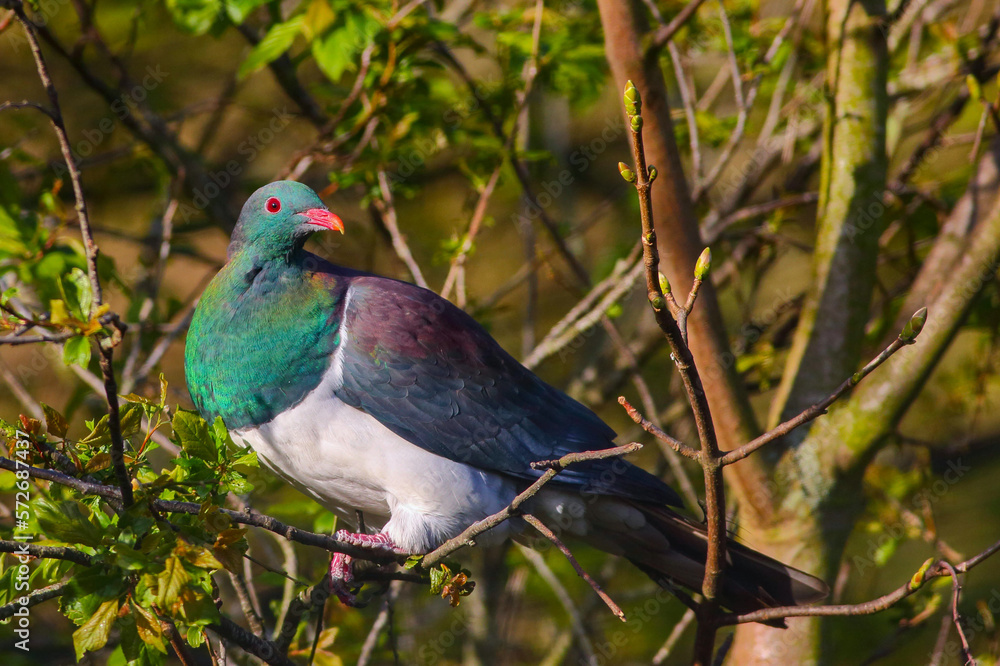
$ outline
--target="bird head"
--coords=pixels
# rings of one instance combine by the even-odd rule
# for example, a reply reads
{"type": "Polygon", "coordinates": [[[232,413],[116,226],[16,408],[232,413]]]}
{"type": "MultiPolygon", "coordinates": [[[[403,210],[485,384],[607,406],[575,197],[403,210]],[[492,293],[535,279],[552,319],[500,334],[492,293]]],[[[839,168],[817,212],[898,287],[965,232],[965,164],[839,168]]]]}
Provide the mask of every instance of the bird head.
{"type": "Polygon", "coordinates": [[[258,254],[275,258],[288,255],[293,251],[301,247],[312,233],[323,230],[336,230],[344,233],[343,223],[337,215],[329,211],[317,194],[306,185],[293,181],[276,181],[260,188],[245,202],[232,237],[229,254],[242,247],[250,247],[258,254]]]}

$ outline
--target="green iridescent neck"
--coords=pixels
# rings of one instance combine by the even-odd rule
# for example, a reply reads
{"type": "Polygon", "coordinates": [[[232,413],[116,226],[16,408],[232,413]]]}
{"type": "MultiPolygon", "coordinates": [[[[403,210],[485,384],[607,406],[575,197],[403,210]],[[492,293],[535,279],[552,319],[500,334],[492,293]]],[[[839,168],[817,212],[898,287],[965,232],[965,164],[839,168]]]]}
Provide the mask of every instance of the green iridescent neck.
{"type": "Polygon", "coordinates": [[[231,430],[263,424],[299,402],[320,383],[335,349],[344,284],[342,279],[320,269],[326,262],[301,250],[295,251],[287,258],[265,260],[245,247],[237,250],[202,295],[188,333],[185,355],[185,366],[189,389],[196,406],[209,420],[220,415],[231,430]]]}

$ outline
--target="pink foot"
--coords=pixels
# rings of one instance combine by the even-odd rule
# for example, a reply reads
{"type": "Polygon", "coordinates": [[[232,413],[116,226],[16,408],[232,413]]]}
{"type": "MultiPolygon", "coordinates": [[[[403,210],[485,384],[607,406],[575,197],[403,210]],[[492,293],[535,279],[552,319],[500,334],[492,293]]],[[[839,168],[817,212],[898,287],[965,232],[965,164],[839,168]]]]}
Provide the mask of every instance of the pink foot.
{"type": "MultiPolygon", "coordinates": [[[[362,607],[366,604],[358,600],[356,593],[360,586],[355,584],[354,563],[354,557],[341,553],[335,553],[330,563],[331,590],[342,603],[350,607],[362,607]]],[[[396,556],[406,553],[401,549],[384,533],[371,534],[357,533],[352,533],[346,530],[340,530],[335,533],[336,539],[371,550],[374,555],[396,556]]]]}

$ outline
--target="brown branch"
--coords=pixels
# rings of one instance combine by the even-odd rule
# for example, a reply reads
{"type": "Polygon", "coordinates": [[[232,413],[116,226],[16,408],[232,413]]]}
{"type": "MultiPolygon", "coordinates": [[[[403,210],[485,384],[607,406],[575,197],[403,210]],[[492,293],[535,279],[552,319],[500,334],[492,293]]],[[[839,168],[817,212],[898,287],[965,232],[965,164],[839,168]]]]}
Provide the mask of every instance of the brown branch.
{"type": "MultiPolygon", "coordinates": [[[[36,69],[50,102],[50,119],[66,164],[73,190],[78,221],[85,249],[88,276],[92,293],[92,311],[98,309],[103,303],[103,294],[97,267],[99,249],[94,239],[83,191],[80,172],[73,153],[63,119],[57,92],[51,78],[38,41],[33,23],[25,16],[22,4],[14,4],[13,9],[24,30],[35,61],[36,69]]],[[[110,455],[119,486],[123,505],[127,508],[133,501],[130,476],[124,462],[124,443],[121,430],[117,385],[112,364],[113,350],[126,326],[115,317],[113,321],[117,331],[113,336],[99,340],[98,348],[108,409],[108,422],[111,445],[110,455]]]]}
{"type": "MultiPolygon", "coordinates": [[[[220,508],[218,512],[236,523],[258,527],[282,536],[288,540],[324,549],[330,552],[340,552],[356,558],[376,562],[399,562],[405,559],[398,555],[367,547],[361,547],[339,540],[332,536],[300,529],[286,524],[273,517],[248,509],[241,511],[220,508]]],[[[21,464],[17,461],[0,456],[0,469],[11,471],[27,471],[31,477],[41,479],[71,487],[83,494],[104,497],[114,506],[121,505],[121,491],[118,487],[85,481],[53,470],[21,464]]],[[[174,500],[150,499],[149,507],[164,512],[198,515],[202,510],[201,504],[174,500]]],[[[140,484],[139,493],[144,488],[140,484]]]]}
{"type": "Polygon", "coordinates": [[[256,636],[244,628],[238,625],[225,616],[221,616],[220,623],[209,625],[209,628],[222,638],[237,644],[248,653],[273,666],[294,666],[293,662],[279,650],[273,642],[256,636]]]}
{"type": "Polygon", "coordinates": [[[691,0],[681,11],[677,13],[669,23],[658,28],[654,33],[650,41],[645,50],[645,58],[655,59],[659,53],[687,21],[693,16],[704,0],[691,0]]]}
{"type": "Polygon", "coordinates": [[[398,257],[403,261],[417,285],[424,288],[430,288],[412,254],[406,241],[399,229],[394,199],[388,177],[384,169],[378,169],[378,175],[381,197],[374,200],[374,204],[380,215],[383,223],[390,234],[392,245],[398,257]]]}
{"type": "Polygon", "coordinates": [[[626,618],[624,613],[618,605],[605,593],[601,587],[582,567],[572,554],[568,547],[559,539],[557,535],[536,517],[529,513],[524,513],[520,516],[545,537],[562,552],[573,567],[577,574],[587,582],[609,608],[621,621],[625,622],[626,618]]]}
{"type": "Polygon", "coordinates": [[[29,555],[34,558],[43,559],[61,559],[88,566],[93,563],[93,556],[76,549],[65,547],[45,546],[4,540],[0,540],[0,553],[10,553],[18,555],[29,555]]]}
{"type": "Polygon", "coordinates": [[[952,580],[953,591],[951,609],[951,617],[961,642],[967,665],[975,666],[976,662],[974,658],[967,638],[961,624],[958,606],[961,590],[961,582],[955,569],[948,561],[942,561],[938,564],[947,571],[952,580]]]}
{"type": "Polygon", "coordinates": [[[1000,540],[988,548],[971,558],[957,565],[952,565],[943,561],[928,560],[904,585],[878,598],[865,602],[854,604],[773,607],[742,614],[727,614],[718,619],[719,625],[727,625],[760,622],[792,617],[849,616],[870,615],[886,610],[923,587],[928,581],[945,576],[952,576],[952,572],[965,573],[980,564],[1000,550],[1000,540]]]}
{"type": "MultiPolygon", "coordinates": [[[[719,462],[724,466],[732,464],[745,458],[763,446],[778,439],[799,427],[823,415],[832,404],[858,384],[858,383],[900,349],[915,342],[915,337],[906,340],[900,335],[876,357],[840,385],[833,393],[821,401],[808,407],[797,415],[789,419],[743,446],[725,453],[719,462]]],[[[926,308],[922,311],[926,317],[926,308]]]]}
{"type": "MultiPolygon", "coordinates": [[[[63,343],[82,334],[77,331],[70,330],[57,333],[42,333],[30,336],[20,335],[16,333],[6,336],[0,337],[0,345],[19,346],[19,345],[45,343],[63,343]]],[[[109,325],[118,322],[117,315],[111,314],[105,314],[97,320],[103,325],[109,325]]],[[[29,330],[30,329],[33,325],[29,324],[29,330]]]]}
{"type": "Polygon", "coordinates": [[[630,418],[647,432],[652,435],[657,439],[671,447],[676,452],[688,458],[696,461],[700,459],[700,453],[696,450],[692,448],[672,437],[660,428],[644,417],[636,408],[632,406],[624,396],[620,396],[618,402],[623,406],[630,418]]]}
{"type": "Polygon", "coordinates": [[[34,606],[50,599],[55,598],[64,594],[71,581],[66,580],[34,591],[24,597],[27,603],[22,605],[19,600],[0,607],[0,620],[5,620],[12,617],[22,608],[34,606]]]}

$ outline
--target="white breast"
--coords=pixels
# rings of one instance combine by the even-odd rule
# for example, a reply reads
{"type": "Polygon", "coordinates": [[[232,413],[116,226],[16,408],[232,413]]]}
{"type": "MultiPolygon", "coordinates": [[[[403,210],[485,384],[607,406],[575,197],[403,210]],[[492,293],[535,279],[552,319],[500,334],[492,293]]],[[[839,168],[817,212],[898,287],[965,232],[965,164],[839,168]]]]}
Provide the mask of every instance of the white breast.
{"type": "MultiPolygon", "coordinates": [[[[263,425],[231,432],[235,440],[251,445],[268,467],[306,494],[353,523],[356,509],[361,510],[368,525],[382,527],[398,546],[414,552],[426,552],[474,522],[505,507],[516,494],[514,484],[505,477],[443,458],[402,439],[369,415],[336,399],[333,390],[340,382],[340,364],[335,362],[319,386],[299,404],[263,425]]],[[[490,537],[505,538],[506,530],[490,537]]]]}

